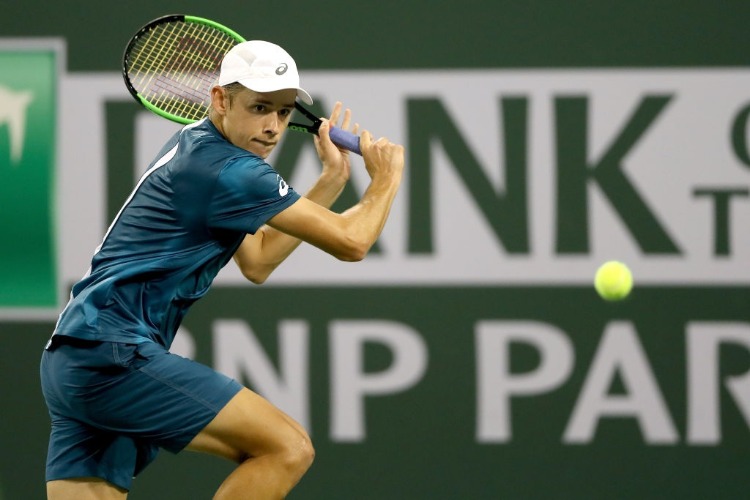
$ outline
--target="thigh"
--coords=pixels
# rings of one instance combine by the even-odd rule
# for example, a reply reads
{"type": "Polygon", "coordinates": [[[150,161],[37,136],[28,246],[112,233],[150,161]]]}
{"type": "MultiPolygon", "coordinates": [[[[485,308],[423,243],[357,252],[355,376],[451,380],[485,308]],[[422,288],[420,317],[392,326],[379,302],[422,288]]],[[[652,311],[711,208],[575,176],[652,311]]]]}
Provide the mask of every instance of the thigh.
{"type": "Polygon", "coordinates": [[[84,477],[82,478],[68,479],[51,481],[47,483],[47,496],[49,500],[123,500],[127,498],[128,492],[101,479],[93,477],[84,477]]]}
{"type": "Polygon", "coordinates": [[[296,421],[262,397],[246,388],[242,389],[188,445],[186,449],[214,454],[239,462],[250,456],[259,456],[279,452],[296,445],[309,442],[309,436],[303,427],[296,421]]]}
{"type": "MultiPolygon", "coordinates": [[[[138,345],[137,358],[133,363],[134,373],[117,391],[123,398],[122,414],[128,417],[137,415],[138,435],[174,453],[179,452],[213,419],[242,388],[239,383],[207,366],[171,353],[156,344],[138,345]]],[[[133,428],[125,431],[132,432],[133,428]]]]}
{"type": "Polygon", "coordinates": [[[176,453],[185,447],[216,415],[241,388],[240,384],[206,366],[170,353],[154,343],[131,345],[104,342],[87,345],[64,344],[44,354],[41,368],[43,392],[52,418],[52,430],[48,460],[48,480],[90,476],[100,477],[124,489],[129,489],[132,478],[154,459],[160,447],[176,453]]]}
{"type": "Polygon", "coordinates": [[[87,396],[81,397],[78,392],[85,393],[91,388],[84,383],[87,377],[82,367],[87,364],[97,366],[88,371],[95,371],[104,368],[112,370],[105,358],[114,351],[111,346],[92,342],[61,346],[57,349],[44,351],[41,364],[42,389],[48,408],[51,421],[45,476],[48,483],[54,483],[51,490],[57,492],[54,497],[67,498],[67,492],[80,490],[82,495],[93,483],[96,489],[112,488],[125,491],[130,487],[133,476],[156,456],[157,448],[146,442],[142,442],[92,424],[84,411],[78,411],[77,407],[85,403],[87,396]],[[78,478],[90,478],[80,482],[78,478]]]}
{"type": "Polygon", "coordinates": [[[60,491],[55,497],[66,498],[65,491],[78,491],[82,493],[92,488],[126,491],[130,488],[133,476],[137,474],[140,465],[150,462],[156,455],[156,448],[144,443],[139,443],[130,438],[91,427],[76,420],[50,412],[52,419],[45,476],[48,483],[55,483],[54,491],[60,491]],[[78,478],[91,478],[86,481],[79,481],[78,478]],[[68,480],[60,484],[59,480],[68,480]]]}
{"type": "Polygon", "coordinates": [[[135,345],[105,343],[95,351],[103,351],[113,360],[111,365],[103,366],[94,350],[85,353],[82,349],[61,348],[50,354],[50,361],[62,355],[62,359],[49,363],[51,375],[45,391],[45,397],[52,410],[104,432],[125,436],[140,442],[147,442],[175,453],[185,447],[216,415],[241,388],[240,384],[204,365],[170,353],[154,342],[135,345]],[[81,364],[82,357],[87,362],[98,360],[96,365],[81,364]]]}

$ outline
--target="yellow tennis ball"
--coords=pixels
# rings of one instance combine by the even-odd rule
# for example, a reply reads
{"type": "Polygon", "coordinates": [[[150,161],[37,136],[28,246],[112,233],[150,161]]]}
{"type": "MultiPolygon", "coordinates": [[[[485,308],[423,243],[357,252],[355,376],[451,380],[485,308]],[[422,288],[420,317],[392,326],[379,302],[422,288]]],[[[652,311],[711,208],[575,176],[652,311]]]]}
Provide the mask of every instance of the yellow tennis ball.
{"type": "Polygon", "coordinates": [[[633,285],[633,279],[631,271],[624,263],[617,261],[608,261],[600,266],[596,273],[594,282],[595,288],[599,295],[604,299],[610,301],[616,301],[627,297],[631,290],[633,285]]]}

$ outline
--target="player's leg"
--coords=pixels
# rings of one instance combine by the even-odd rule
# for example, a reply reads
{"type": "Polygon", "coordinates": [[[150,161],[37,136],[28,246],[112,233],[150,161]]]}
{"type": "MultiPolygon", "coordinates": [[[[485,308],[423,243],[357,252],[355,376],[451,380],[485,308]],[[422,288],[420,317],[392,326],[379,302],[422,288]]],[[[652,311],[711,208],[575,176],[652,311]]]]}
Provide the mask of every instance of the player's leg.
{"type": "MultiPolygon", "coordinates": [[[[259,396],[206,366],[171,354],[156,344],[127,345],[104,343],[96,347],[86,348],[62,345],[46,354],[42,369],[44,393],[50,407],[60,411],[53,415],[53,433],[48,461],[48,481],[98,476],[123,489],[129,489],[132,478],[155,457],[157,446],[175,453],[190,445],[192,449],[208,452],[234,460],[241,464],[221,488],[221,494],[230,499],[235,487],[246,497],[254,494],[256,498],[281,498],[296,484],[312,462],[313,452],[308,435],[299,424],[259,396]],[[111,437],[130,449],[125,464],[122,451],[113,446],[90,446],[88,440],[103,440],[111,437]],[[98,376],[93,376],[93,385],[89,385],[101,357],[101,366],[108,366],[106,390],[101,392],[98,376]],[[109,461],[86,450],[114,450],[116,459],[109,461]],[[117,463],[103,476],[102,466],[117,463]],[[74,415],[67,415],[72,405],[79,410],[74,415]],[[128,436],[136,431],[137,442],[128,436]]],[[[54,484],[53,488],[75,486],[74,482],[54,484]]]]}
{"type": "Polygon", "coordinates": [[[298,482],[313,462],[314,451],[308,434],[296,421],[258,395],[244,387],[190,443],[187,449],[215,454],[239,462],[239,466],[224,480],[214,499],[249,498],[284,498],[298,482]]]}
{"type": "Polygon", "coordinates": [[[68,341],[57,342],[43,354],[40,372],[43,392],[50,412],[51,426],[46,472],[48,498],[54,500],[77,499],[125,499],[136,467],[142,462],[146,462],[155,456],[155,449],[141,450],[132,439],[85,423],[85,412],[75,411],[79,407],[87,407],[89,401],[76,398],[76,392],[88,392],[84,381],[91,377],[81,375],[84,364],[95,364],[99,367],[108,366],[111,372],[113,364],[106,359],[112,356],[112,346],[99,343],[88,343],[68,339],[68,341]]]}
{"type": "Polygon", "coordinates": [[[131,438],[94,428],[77,420],[63,416],[51,410],[52,421],[46,471],[47,485],[47,495],[50,500],[81,499],[125,499],[133,477],[156,457],[157,447],[146,443],[136,442],[131,438]]]}
{"type": "Polygon", "coordinates": [[[50,500],[123,500],[127,498],[128,492],[100,478],[76,478],[72,479],[55,480],[47,482],[47,498],[50,500]]]}

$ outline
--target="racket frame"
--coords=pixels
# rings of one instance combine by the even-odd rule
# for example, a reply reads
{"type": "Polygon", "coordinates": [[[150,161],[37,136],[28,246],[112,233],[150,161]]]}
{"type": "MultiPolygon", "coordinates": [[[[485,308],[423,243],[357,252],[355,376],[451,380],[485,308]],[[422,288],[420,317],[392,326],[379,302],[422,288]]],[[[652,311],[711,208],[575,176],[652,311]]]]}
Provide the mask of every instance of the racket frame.
{"type": "MultiPolygon", "coordinates": [[[[132,49],[139,39],[160,25],[172,22],[182,22],[203,24],[222,32],[239,43],[246,41],[241,35],[223,25],[211,20],[202,17],[179,14],[170,14],[154,19],[139,29],[126,46],[122,60],[122,72],[124,81],[129,92],[140,104],[150,111],[159,116],[184,125],[193,123],[199,120],[181,116],[165,111],[153,104],[134,87],[130,79],[128,68],[132,49]]],[[[307,109],[302,104],[295,100],[295,109],[312,122],[310,125],[294,122],[288,123],[288,128],[295,131],[318,135],[322,120],[307,109]]],[[[340,143],[353,152],[360,154],[358,137],[348,132],[332,128],[334,142],[340,143]]]]}
{"type": "Polygon", "coordinates": [[[128,90],[132,96],[148,110],[160,116],[181,124],[188,124],[193,123],[197,120],[177,115],[163,110],[153,104],[135,88],[130,79],[128,71],[132,47],[138,42],[138,40],[158,26],[172,22],[181,22],[202,24],[208,26],[224,33],[235,40],[239,43],[246,41],[243,37],[236,32],[214,21],[202,17],[179,14],[170,14],[155,19],[149,22],[138,30],[128,43],[123,54],[122,63],[122,72],[124,81],[128,90]]]}

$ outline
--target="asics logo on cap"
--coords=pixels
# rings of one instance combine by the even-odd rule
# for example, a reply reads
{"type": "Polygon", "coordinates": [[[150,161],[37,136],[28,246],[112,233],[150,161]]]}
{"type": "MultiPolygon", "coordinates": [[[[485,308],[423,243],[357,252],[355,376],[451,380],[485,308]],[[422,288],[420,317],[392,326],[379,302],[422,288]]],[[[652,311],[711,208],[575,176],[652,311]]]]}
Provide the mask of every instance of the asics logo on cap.
{"type": "Polygon", "coordinates": [[[288,68],[288,66],[286,63],[282,63],[281,65],[276,68],[275,72],[277,75],[281,75],[285,74],[288,68]]]}

